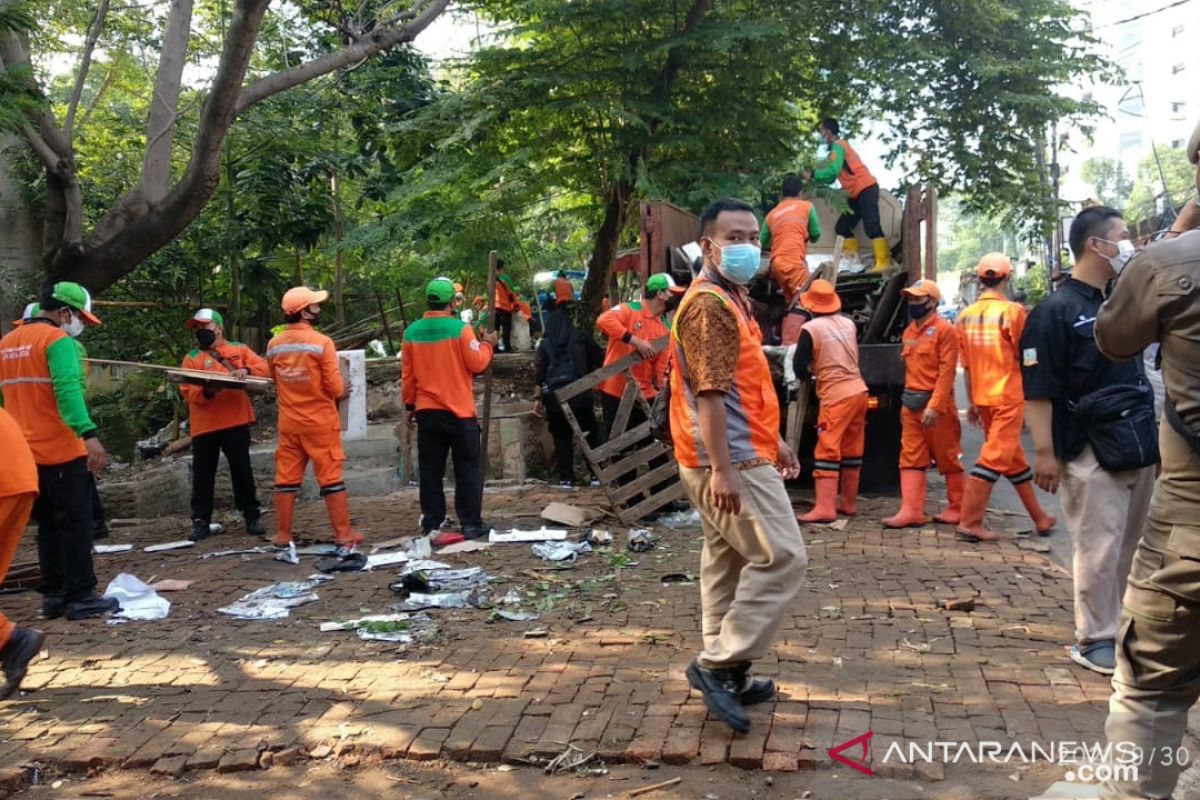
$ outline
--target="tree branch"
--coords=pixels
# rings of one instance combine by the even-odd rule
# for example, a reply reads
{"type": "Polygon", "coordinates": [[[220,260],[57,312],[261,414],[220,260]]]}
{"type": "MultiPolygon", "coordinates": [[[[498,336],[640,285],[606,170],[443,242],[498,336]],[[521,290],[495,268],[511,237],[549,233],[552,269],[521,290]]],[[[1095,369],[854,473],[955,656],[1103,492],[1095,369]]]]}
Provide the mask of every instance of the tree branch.
{"type": "Polygon", "coordinates": [[[100,4],[89,28],[79,68],[76,77],[64,123],[64,133],[69,143],[73,141],[74,122],[92,60],[93,52],[103,26],[110,5],[109,0],[100,0],[100,4]]]}
{"type": "Polygon", "coordinates": [[[182,76],[188,45],[193,7],[193,0],[172,0],[162,44],[160,60],[148,116],[147,141],[141,178],[141,190],[151,204],[163,200],[170,186],[171,170],[171,155],[176,127],[176,111],[180,96],[182,76]]]}
{"type": "Polygon", "coordinates": [[[422,31],[448,7],[450,0],[424,0],[424,9],[418,10],[423,3],[414,4],[410,9],[411,20],[399,27],[382,27],[376,29],[347,47],[288,70],[272,74],[244,87],[237,100],[236,111],[240,113],[261,100],[323,75],[348,66],[397,45],[411,40],[422,31]]]}

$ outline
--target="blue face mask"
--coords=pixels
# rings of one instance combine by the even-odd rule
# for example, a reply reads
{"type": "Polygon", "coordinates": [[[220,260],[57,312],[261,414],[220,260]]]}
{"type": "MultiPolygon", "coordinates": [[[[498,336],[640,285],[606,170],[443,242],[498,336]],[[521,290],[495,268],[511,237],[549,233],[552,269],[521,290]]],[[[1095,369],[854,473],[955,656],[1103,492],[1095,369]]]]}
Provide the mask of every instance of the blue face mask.
{"type": "Polygon", "coordinates": [[[910,304],[908,308],[910,316],[914,321],[922,319],[934,309],[931,306],[910,304]]]}
{"type": "Polygon", "coordinates": [[[761,261],[761,252],[758,246],[748,243],[738,243],[721,246],[721,259],[718,265],[718,271],[724,278],[737,285],[745,285],[757,274],[761,261]]]}

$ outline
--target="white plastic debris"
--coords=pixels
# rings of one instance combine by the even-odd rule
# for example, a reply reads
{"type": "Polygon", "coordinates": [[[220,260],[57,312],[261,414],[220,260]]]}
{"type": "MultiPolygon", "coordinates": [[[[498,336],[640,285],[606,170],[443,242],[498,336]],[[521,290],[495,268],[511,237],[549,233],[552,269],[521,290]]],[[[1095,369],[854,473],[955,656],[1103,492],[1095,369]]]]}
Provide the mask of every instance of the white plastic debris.
{"type": "Polygon", "coordinates": [[[291,564],[296,565],[300,564],[299,556],[294,542],[289,542],[287,549],[276,555],[274,560],[291,564]]]}
{"type": "Polygon", "coordinates": [[[157,552],[194,547],[196,543],[189,540],[179,540],[155,545],[151,545],[143,548],[143,552],[157,552]]]}
{"type": "Polygon", "coordinates": [[[216,551],[202,554],[198,557],[201,560],[207,560],[213,558],[230,556],[235,555],[251,555],[275,552],[274,548],[269,546],[262,546],[253,548],[216,551]]]}
{"type": "Polygon", "coordinates": [[[218,609],[218,612],[240,619],[254,620],[271,619],[280,619],[288,617],[292,608],[319,600],[318,596],[310,590],[334,579],[330,576],[317,574],[304,581],[284,582],[272,584],[245,595],[233,604],[218,609]]]}
{"type": "Polygon", "coordinates": [[[535,612],[522,611],[498,610],[493,612],[494,617],[514,622],[523,622],[536,620],[540,617],[535,612]]]}
{"type": "Polygon", "coordinates": [[[488,550],[492,545],[488,542],[477,540],[463,540],[446,546],[435,552],[440,556],[474,552],[488,550]]]}
{"type": "Polygon", "coordinates": [[[452,565],[439,561],[427,559],[420,559],[416,560],[410,560],[405,563],[401,571],[401,575],[407,575],[415,572],[436,570],[453,569],[452,565]]]}
{"type": "Polygon", "coordinates": [[[408,553],[401,551],[387,552],[373,553],[367,556],[365,570],[370,570],[382,567],[392,566],[405,563],[409,560],[408,553]]]}
{"type": "Polygon", "coordinates": [[[506,532],[500,532],[493,529],[489,534],[489,543],[514,543],[531,542],[562,541],[567,538],[567,531],[560,529],[547,529],[543,527],[536,530],[525,530],[513,529],[506,532]]]}
{"type": "Polygon", "coordinates": [[[131,551],[133,548],[133,544],[96,544],[93,549],[96,554],[113,554],[131,551]]]}
{"type": "Polygon", "coordinates": [[[120,573],[108,584],[103,597],[117,599],[120,604],[120,610],[114,616],[121,619],[142,621],[163,619],[168,616],[171,605],[169,601],[162,597],[150,586],[129,573],[120,573]]]}
{"type": "Polygon", "coordinates": [[[431,557],[433,552],[429,536],[423,536],[412,541],[407,549],[408,556],[412,559],[427,559],[431,557]]]}
{"type": "Polygon", "coordinates": [[[476,590],[465,590],[461,591],[429,594],[412,592],[406,600],[393,606],[396,611],[416,611],[433,608],[448,609],[483,608],[487,606],[486,598],[476,590]]]}
{"type": "Polygon", "coordinates": [[[565,541],[561,542],[544,542],[532,544],[532,552],[541,559],[556,562],[565,561],[574,562],[579,555],[591,553],[593,548],[586,542],[574,542],[565,541]]]}
{"type": "Polygon", "coordinates": [[[694,508],[687,511],[681,511],[668,514],[659,517],[656,523],[672,529],[697,528],[701,526],[700,513],[694,508]]]}

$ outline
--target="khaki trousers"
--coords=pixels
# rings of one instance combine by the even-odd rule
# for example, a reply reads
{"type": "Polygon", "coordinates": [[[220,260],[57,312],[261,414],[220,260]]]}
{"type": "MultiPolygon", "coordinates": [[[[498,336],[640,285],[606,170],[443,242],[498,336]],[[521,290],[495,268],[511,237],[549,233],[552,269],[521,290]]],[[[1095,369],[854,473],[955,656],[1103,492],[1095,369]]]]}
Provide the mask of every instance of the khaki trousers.
{"type": "Polygon", "coordinates": [[[693,506],[699,511],[704,540],[701,558],[701,590],[703,651],[698,660],[704,668],[724,669],[752,662],[764,656],[775,635],[792,599],[801,587],[807,563],[805,545],[780,473],[772,466],[757,467],[738,472],[742,484],[741,511],[735,515],[715,509],[710,490],[710,470],[680,467],[681,479],[693,506]]]}
{"type": "Polygon", "coordinates": [[[1155,467],[1113,473],[1101,468],[1089,444],[1077,458],[1062,465],[1061,504],[1073,547],[1075,637],[1079,644],[1115,638],[1130,565],[1147,514],[1155,476],[1155,467]]]}
{"type": "Polygon", "coordinates": [[[1187,712],[1200,695],[1200,459],[1164,419],[1160,427],[1161,476],[1153,492],[1149,515],[1133,559],[1116,646],[1116,668],[1106,732],[1115,749],[1127,742],[1138,747],[1142,756],[1136,778],[1122,775],[1104,785],[1102,795],[1106,800],[1136,798],[1140,800],[1170,798],[1181,771],[1177,752],[1187,728],[1187,712]]]}

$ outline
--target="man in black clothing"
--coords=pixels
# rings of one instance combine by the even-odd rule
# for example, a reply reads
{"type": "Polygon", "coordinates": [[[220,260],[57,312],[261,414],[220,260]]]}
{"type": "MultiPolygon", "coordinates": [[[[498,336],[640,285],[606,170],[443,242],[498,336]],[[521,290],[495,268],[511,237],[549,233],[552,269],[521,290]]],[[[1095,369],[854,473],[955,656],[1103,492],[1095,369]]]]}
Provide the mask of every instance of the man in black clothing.
{"type": "Polygon", "coordinates": [[[1112,208],[1094,207],[1082,211],[1072,223],[1069,239],[1076,263],[1071,276],[1030,314],[1021,339],[1023,387],[1027,403],[1026,418],[1035,445],[1034,482],[1051,494],[1062,488],[1062,508],[1073,544],[1075,635],[1071,659],[1087,669],[1111,676],[1115,662],[1114,643],[1132,557],[1148,510],[1158,452],[1154,451],[1142,466],[1114,472],[1102,467],[1089,441],[1089,431],[1076,406],[1087,395],[1120,387],[1144,386],[1146,405],[1153,414],[1153,394],[1142,373],[1141,359],[1114,363],[1099,352],[1092,331],[1106,288],[1134,251],[1122,214],[1112,208]]]}
{"type": "MultiPolygon", "coordinates": [[[[535,414],[545,416],[554,441],[558,475],[558,489],[573,489],[575,484],[573,432],[554,392],[586,374],[597,365],[590,356],[593,348],[587,337],[575,328],[570,317],[571,299],[559,298],[557,309],[546,316],[546,331],[538,346],[534,360],[535,382],[535,414]]],[[[598,444],[598,428],[594,412],[593,392],[587,391],[571,398],[567,403],[592,447],[598,444]]]]}

